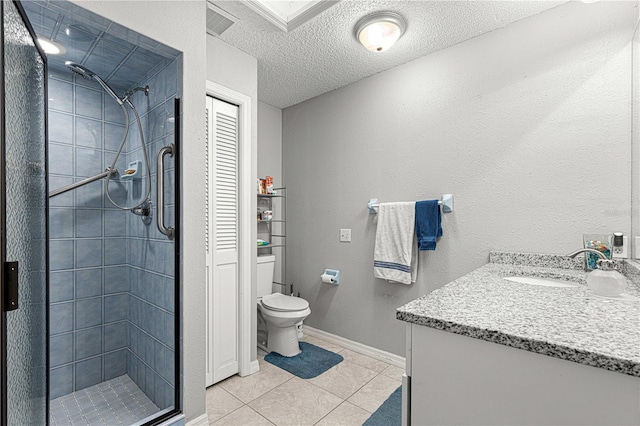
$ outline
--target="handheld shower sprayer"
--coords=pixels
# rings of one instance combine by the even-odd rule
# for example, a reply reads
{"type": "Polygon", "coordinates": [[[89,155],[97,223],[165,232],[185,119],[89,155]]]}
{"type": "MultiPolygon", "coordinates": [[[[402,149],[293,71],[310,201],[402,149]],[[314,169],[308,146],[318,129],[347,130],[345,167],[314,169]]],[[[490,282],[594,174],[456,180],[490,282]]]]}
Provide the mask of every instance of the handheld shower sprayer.
{"type": "Polygon", "coordinates": [[[70,61],[66,61],[65,64],[69,70],[82,77],[88,80],[93,80],[97,81],[108,94],[114,98],[119,105],[123,105],[124,101],[118,97],[113,89],[101,78],[96,74],[87,68],[79,64],[70,61]]]}
{"type": "Polygon", "coordinates": [[[84,78],[88,80],[92,80],[92,79],[95,74],[87,68],[83,66],[76,63],[70,61],[66,61],[65,64],[71,71],[84,78]]]}
{"type": "MultiPolygon", "coordinates": [[[[109,190],[109,183],[111,179],[111,174],[106,175],[105,195],[112,204],[119,209],[131,211],[135,214],[146,217],[151,214],[151,203],[150,199],[151,189],[151,175],[147,151],[141,121],[136,109],[129,99],[131,95],[139,91],[144,91],[145,95],[149,96],[149,87],[137,87],[126,92],[123,98],[118,97],[113,89],[100,77],[95,73],[82,65],[67,60],[65,64],[70,71],[88,80],[95,80],[101,85],[105,92],[115,99],[122,109],[125,116],[125,123],[124,127],[125,131],[118,150],[109,169],[118,171],[115,166],[121,154],[126,142],[129,130],[129,114],[125,106],[125,103],[129,106],[135,115],[138,129],[140,137],[141,149],[146,166],[146,192],[139,203],[131,207],[126,207],[118,205],[111,197],[109,190]]],[[[146,221],[145,224],[151,223],[146,221]]]]}

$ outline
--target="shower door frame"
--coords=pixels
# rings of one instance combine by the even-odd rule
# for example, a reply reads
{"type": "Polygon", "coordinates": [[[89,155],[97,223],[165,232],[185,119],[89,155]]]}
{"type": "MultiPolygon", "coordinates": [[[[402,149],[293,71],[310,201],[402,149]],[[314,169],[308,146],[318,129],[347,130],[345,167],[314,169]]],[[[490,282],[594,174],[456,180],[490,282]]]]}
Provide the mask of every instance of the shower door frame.
{"type": "MultiPolygon", "coordinates": [[[[180,380],[182,347],[180,347],[181,335],[181,317],[182,313],[180,301],[181,299],[181,254],[181,195],[181,134],[182,130],[181,123],[181,98],[175,96],[174,101],[174,143],[173,155],[175,159],[174,174],[174,192],[174,232],[172,240],[174,243],[174,316],[175,320],[174,325],[174,386],[175,390],[174,399],[174,409],[147,422],[142,426],[148,426],[160,424],[182,413],[182,394],[181,390],[182,384],[180,380]]],[[[159,204],[156,208],[163,208],[159,204]]]]}
{"type": "Polygon", "coordinates": [[[174,156],[175,160],[174,171],[175,174],[174,179],[175,190],[174,201],[174,242],[175,246],[174,253],[174,312],[175,318],[174,329],[174,351],[175,355],[174,364],[174,381],[175,393],[174,410],[171,416],[182,412],[181,397],[182,398],[180,377],[181,365],[181,349],[180,345],[181,337],[181,318],[182,312],[180,303],[181,297],[181,255],[181,208],[182,204],[181,199],[181,131],[182,133],[181,121],[182,105],[181,98],[176,97],[174,100],[174,156]]]}

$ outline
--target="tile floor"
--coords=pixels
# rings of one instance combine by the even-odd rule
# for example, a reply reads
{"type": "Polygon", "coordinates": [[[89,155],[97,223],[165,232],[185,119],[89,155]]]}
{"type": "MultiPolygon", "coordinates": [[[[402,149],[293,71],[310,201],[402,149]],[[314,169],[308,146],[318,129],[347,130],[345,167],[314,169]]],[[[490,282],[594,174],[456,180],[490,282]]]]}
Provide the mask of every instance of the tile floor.
{"type": "Polygon", "coordinates": [[[305,336],[303,340],[315,345],[340,354],[345,360],[316,378],[303,380],[265,361],[264,352],[259,350],[258,357],[260,372],[245,377],[233,376],[207,389],[207,413],[211,425],[281,425],[360,426],[367,420],[401,383],[403,371],[402,369],[314,337],[305,336]]]}
{"type": "Polygon", "coordinates": [[[60,425],[109,425],[129,425],[159,411],[158,407],[149,399],[127,375],[118,377],[55,399],[50,402],[50,422],[51,426],[60,425]]]}

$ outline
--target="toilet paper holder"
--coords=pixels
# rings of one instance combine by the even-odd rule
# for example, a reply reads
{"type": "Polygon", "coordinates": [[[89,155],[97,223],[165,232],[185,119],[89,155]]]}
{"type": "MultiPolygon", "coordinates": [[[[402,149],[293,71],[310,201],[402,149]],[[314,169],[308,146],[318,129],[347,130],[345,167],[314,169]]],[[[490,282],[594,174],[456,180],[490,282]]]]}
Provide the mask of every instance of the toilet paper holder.
{"type": "Polygon", "coordinates": [[[337,285],[339,284],[339,270],[325,269],[323,275],[322,273],[321,278],[322,282],[337,285]]]}

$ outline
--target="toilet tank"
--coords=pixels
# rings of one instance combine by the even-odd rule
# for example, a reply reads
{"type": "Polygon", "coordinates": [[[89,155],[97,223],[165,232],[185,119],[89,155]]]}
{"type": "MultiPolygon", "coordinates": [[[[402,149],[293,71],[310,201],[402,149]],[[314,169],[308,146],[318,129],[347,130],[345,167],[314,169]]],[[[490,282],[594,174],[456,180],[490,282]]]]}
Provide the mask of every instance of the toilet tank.
{"type": "Polygon", "coordinates": [[[272,255],[261,255],[257,257],[257,296],[261,297],[272,293],[272,286],[275,268],[275,255],[271,254],[272,255]]]}

